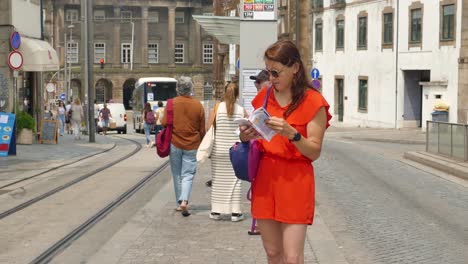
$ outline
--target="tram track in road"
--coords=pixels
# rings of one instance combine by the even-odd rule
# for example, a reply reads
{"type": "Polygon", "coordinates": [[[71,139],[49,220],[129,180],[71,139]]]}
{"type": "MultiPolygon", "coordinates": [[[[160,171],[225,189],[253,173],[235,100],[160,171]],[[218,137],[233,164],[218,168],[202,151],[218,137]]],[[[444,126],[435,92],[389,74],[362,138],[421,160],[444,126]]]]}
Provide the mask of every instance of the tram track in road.
{"type": "MultiPolygon", "coordinates": [[[[50,190],[27,201],[19,204],[1,213],[0,214],[0,220],[1,220],[30,206],[44,199],[62,191],[80,182],[121,162],[131,157],[137,153],[142,149],[142,144],[135,140],[122,137],[116,137],[118,138],[126,140],[134,144],[136,147],[134,150],[124,156],[113,161],[105,165],[91,171],[75,179],[50,190]]],[[[79,162],[75,161],[62,166],[60,167],[64,167],[79,162]]],[[[44,174],[46,172],[38,174],[34,176],[37,177],[44,174]]],[[[9,186],[13,186],[10,183],[9,186]]],[[[28,178],[31,179],[31,177],[28,178]]]]}
{"type": "Polygon", "coordinates": [[[4,189],[8,187],[13,186],[22,182],[24,182],[35,178],[50,172],[52,172],[61,168],[78,163],[79,162],[94,157],[98,155],[103,154],[112,150],[116,147],[116,144],[112,144],[114,145],[110,148],[102,151],[100,151],[89,156],[83,157],[76,160],[47,169],[46,170],[36,174],[18,180],[2,186],[0,186],[0,190],[4,189]]]}
{"type": "Polygon", "coordinates": [[[156,177],[168,167],[170,161],[165,161],[165,162],[138,182],[123,193],[116,199],[111,202],[106,206],[88,219],[82,224],[76,228],[54,244],[33,260],[29,263],[36,264],[49,263],[55,256],[59,254],[76,240],[86,233],[86,232],[110,213],[116,208],[128,199],[134,194],[140,190],[143,186],[156,177]]]}

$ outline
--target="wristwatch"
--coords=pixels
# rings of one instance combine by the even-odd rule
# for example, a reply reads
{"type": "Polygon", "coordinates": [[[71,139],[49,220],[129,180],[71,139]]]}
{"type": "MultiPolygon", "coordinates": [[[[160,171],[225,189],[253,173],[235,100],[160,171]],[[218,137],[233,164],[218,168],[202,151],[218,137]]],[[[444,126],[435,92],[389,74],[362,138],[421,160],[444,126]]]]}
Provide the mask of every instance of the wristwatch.
{"type": "Polygon", "coordinates": [[[294,138],[289,139],[290,143],[291,142],[299,141],[302,137],[302,135],[298,132],[296,132],[293,137],[294,138]]]}

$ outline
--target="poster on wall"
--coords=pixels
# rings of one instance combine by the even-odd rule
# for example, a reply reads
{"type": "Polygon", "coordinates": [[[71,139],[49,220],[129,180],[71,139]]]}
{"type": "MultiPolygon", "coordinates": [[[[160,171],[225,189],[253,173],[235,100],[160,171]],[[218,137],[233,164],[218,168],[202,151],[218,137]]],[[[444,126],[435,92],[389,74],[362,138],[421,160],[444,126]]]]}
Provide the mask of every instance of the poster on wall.
{"type": "Polygon", "coordinates": [[[254,80],[250,79],[250,76],[256,76],[262,70],[258,69],[244,69],[242,72],[243,89],[241,95],[241,104],[244,108],[249,114],[253,111],[253,108],[251,103],[257,94],[257,88],[256,88],[254,80]]]}
{"type": "Polygon", "coordinates": [[[16,146],[15,125],[15,118],[16,118],[15,114],[12,114],[0,112],[0,156],[5,157],[9,155],[16,155],[16,146]]]}
{"type": "Polygon", "coordinates": [[[243,0],[241,8],[241,19],[246,20],[277,20],[275,9],[275,0],[243,0]]]}

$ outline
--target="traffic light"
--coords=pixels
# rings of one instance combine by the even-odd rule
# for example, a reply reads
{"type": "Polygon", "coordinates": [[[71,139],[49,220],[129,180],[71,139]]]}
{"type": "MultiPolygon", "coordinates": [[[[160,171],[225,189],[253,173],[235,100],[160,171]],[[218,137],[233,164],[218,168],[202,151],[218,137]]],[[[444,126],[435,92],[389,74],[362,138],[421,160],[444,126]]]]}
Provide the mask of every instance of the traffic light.
{"type": "Polygon", "coordinates": [[[103,69],[104,69],[104,63],[105,63],[104,59],[100,59],[100,68],[103,69]]]}

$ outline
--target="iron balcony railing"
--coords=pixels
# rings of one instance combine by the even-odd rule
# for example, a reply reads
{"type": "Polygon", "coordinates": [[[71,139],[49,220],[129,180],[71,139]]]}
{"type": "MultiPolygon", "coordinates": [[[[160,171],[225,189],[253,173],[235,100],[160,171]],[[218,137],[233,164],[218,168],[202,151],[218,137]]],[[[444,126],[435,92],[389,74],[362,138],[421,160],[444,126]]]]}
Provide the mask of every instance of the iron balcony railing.
{"type": "Polygon", "coordinates": [[[346,5],[346,1],[344,0],[330,0],[330,7],[333,8],[344,8],[346,5]]]}
{"type": "Polygon", "coordinates": [[[312,9],[323,9],[323,0],[312,0],[312,9]]]}
{"type": "Polygon", "coordinates": [[[464,161],[468,161],[468,125],[451,123],[443,122],[427,121],[426,132],[426,151],[430,153],[439,154],[460,160],[464,161]]]}

